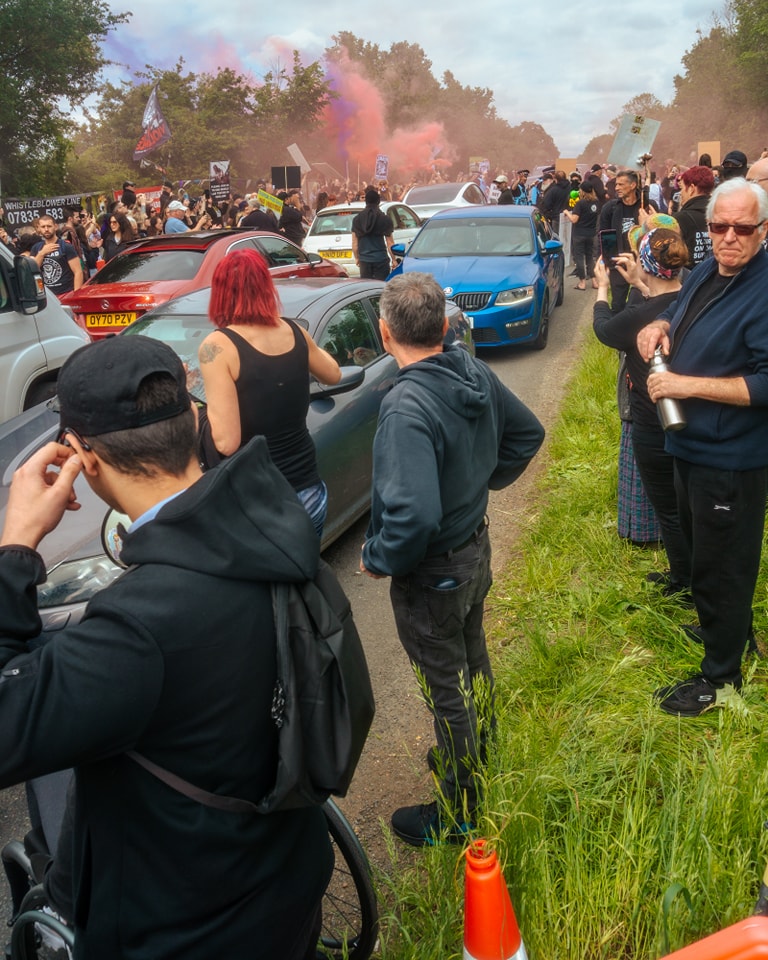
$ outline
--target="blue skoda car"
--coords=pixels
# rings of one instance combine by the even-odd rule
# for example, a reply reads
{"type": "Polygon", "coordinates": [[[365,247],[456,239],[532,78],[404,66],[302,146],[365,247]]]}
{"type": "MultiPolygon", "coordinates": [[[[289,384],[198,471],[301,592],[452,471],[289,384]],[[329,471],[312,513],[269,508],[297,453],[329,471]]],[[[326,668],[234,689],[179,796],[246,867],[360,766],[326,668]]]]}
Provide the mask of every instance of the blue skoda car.
{"type": "Polygon", "coordinates": [[[491,205],[459,208],[438,212],[424,225],[407,250],[395,245],[394,250],[404,258],[389,277],[412,271],[430,272],[444,289],[447,298],[454,301],[471,321],[473,341],[477,347],[528,344],[541,350],[547,345],[550,315],[553,309],[562,303],[564,292],[564,261],[562,244],[533,206],[491,205]]]}

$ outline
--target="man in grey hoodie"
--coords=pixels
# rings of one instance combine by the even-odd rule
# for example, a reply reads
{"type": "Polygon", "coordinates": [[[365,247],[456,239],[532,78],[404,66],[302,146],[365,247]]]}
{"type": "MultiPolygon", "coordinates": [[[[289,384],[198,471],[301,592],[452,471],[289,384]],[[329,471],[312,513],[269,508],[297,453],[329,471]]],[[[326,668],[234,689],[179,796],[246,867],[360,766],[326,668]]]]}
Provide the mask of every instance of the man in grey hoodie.
{"type": "Polygon", "coordinates": [[[439,775],[439,801],[401,808],[392,817],[393,832],[410,845],[461,840],[470,828],[479,801],[476,777],[493,725],[493,678],[482,625],[484,600],[491,586],[491,556],[486,517],[489,489],[500,489],[512,483],[524,470],[543,442],[544,430],[535,416],[498,379],[487,365],[459,346],[442,346],[447,324],[444,293],[431,275],[414,272],[389,281],[380,300],[380,325],[384,346],[400,367],[395,385],[382,403],[375,439],[371,520],[361,558],[361,570],[374,577],[392,577],[390,593],[399,636],[409,658],[423,676],[434,718],[437,748],[429,753],[429,763],[439,775]],[[483,685],[489,695],[476,697],[483,685]]]}

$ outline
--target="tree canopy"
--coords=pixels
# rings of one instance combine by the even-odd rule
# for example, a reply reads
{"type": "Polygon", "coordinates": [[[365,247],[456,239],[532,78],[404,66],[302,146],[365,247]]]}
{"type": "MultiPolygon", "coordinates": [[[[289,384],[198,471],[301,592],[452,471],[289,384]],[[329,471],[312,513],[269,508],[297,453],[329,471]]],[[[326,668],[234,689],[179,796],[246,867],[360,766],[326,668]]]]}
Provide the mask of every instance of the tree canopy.
{"type": "MultiPolygon", "coordinates": [[[[325,161],[340,171],[356,169],[369,180],[377,153],[390,156],[390,178],[404,181],[439,167],[454,176],[467,170],[470,156],[485,156],[496,171],[556,161],[559,149],[542,125],[520,118],[516,124],[498,116],[491,88],[464,86],[451,70],[438,79],[423,47],[403,40],[386,49],[344,30],[333,37],[323,59],[305,66],[296,50],[290,64],[277,64],[258,81],[225,67],[212,74],[190,72],[181,58],[172,70],[148,65],[129,82],[103,82],[103,40],[131,15],[112,13],[104,0],[0,0],[0,184],[5,194],[32,195],[118,187],[126,177],[150,183],[166,170],[172,179],[205,179],[210,160],[230,160],[232,176],[245,182],[267,175],[271,166],[293,162],[286,147],[296,141],[311,161],[325,161]],[[172,133],[171,141],[150,157],[150,170],[138,170],[133,158],[146,102],[153,85],[172,133]],[[70,114],[96,92],[99,98],[81,126],[71,123],[70,114]]],[[[638,93],[621,111],[648,115],[663,122],[653,153],[685,163],[694,162],[698,140],[721,140],[724,152],[738,147],[753,157],[763,148],[768,117],[768,0],[729,0],[723,13],[684,55],[672,102],[663,105],[652,93],[638,93]]],[[[606,159],[619,118],[603,133],[592,138],[579,159],[589,162],[606,159]]]]}
{"type": "Polygon", "coordinates": [[[0,31],[0,176],[5,194],[41,193],[60,190],[72,127],[67,114],[97,89],[100,73],[106,62],[100,48],[108,32],[127,20],[129,14],[114,14],[102,0],[0,0],[2,27],[0,31]]]}

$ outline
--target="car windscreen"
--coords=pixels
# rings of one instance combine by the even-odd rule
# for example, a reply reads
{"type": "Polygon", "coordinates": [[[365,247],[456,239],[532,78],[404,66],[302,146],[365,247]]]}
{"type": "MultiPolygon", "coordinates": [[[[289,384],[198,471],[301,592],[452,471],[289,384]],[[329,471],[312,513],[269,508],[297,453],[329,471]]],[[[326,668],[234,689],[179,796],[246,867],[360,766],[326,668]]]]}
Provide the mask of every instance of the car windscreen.
{"type": "Polygon", "coordinates": [[[353,219],[361,210],[351,210],[350,211],[336,212],[327,215],[322,211],[317,215],[311,226],[309,234],[313,236],[336,235],[350,234],[353,219]]]}
{"type": "MultiPolygon", "coordinates": [[[[199,369],[198,350],[201,343],[215,329],[206,316],[196,315],[186,316],[180,313],[156,314],[147,315],[135,321],[121,336],[143,335],[161,341],[170,346],[182,361],[187,372],[187,389],[194,398],[201,401],[206,400],[202,376],[199,369]]],[[[306,328],[306,322],[299,319],[293,321],[306,328]]]]}
{"type": "Polygon", "coordinates": [[[507,218],[478,218],[430,220],[417,236],[408,250],[408,257],[424,259],[438,257],[477,256],[530,256],[533,252],[533,236],[530,221],[526,218],[515,219],[507,218]]]}
{"type": "Polygon", "coordinates": [[[460,185],[453,183],[446,183],[412,188],[408,193],[406,200],[407,205],[422,204],[430,204],[447,203],[455,199],[460,189],[460,185]]]}
{"type": "Polygon", "coordinates": [[[191,395],[200,400],[205,401],[205,393],[199,368],[198,353],[199,344],[215,329],[206,316],[186,316],[176,313],[169,315],[161,314],[157,316],[148,315],[134,322],[122,336],[144,335],[163,342],[170,346],[180,358],[187,371],[187,386],[191,395]]]}
{"type": "Polygon", "coordinates": [[[95,285],[125,282],[152,282],[166,280],[185,280],[192,279],[200,269],[205,251],[201,249],[162,249],[117,255],[91,278],[90,284],[95,285]]]}

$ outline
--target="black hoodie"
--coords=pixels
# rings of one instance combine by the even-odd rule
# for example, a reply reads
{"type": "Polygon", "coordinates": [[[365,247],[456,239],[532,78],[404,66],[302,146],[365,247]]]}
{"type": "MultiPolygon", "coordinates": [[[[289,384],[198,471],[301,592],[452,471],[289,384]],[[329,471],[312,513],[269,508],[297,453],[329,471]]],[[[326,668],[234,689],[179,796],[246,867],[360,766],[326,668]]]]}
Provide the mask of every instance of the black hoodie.
{"type": "Polygon", "coordinates": [[[446,551],[462,543],[481,522],[486,511],[489,489],[500,489],[512,483],[524,470],[543,442],[544,430],[535,415],[500,382],[488,366],[460,346],[452,346],[426,359],[400,368],[395,385],[382,402],[374,445],[374,467],[371,519],[362,559],[367,569],[375,573],[399,576],[411,572],[425,556],[446,551]]]}
{"type": "Polygon", "coordinates": [[[320,547],[309,518],[288,484],[270,461],[264,439],[260,437],[160,509],[156,517],[126,535],[122,556],[133,568],[91,600],[81,623],[58,633],[55,640],[30,653],[26,646],[40,631],[34,584],[46,577],[40,557],[28,548],[0,548],[0,730],[0,787],[71,766],[77,768],[74,866],[76,958],[184,958],[190,960],[287,956],[300,922],[320,899],[332,864],[323,810],[311,808],[259,817],[236,815],[204,807],[171,790],[123,754],[131,748],[205,790],[257,801],[273,784],[277,754],[276,731],[269,715],[275,676],[274,630],[269,580],[301,581],[315,574],[320,547]]]}

